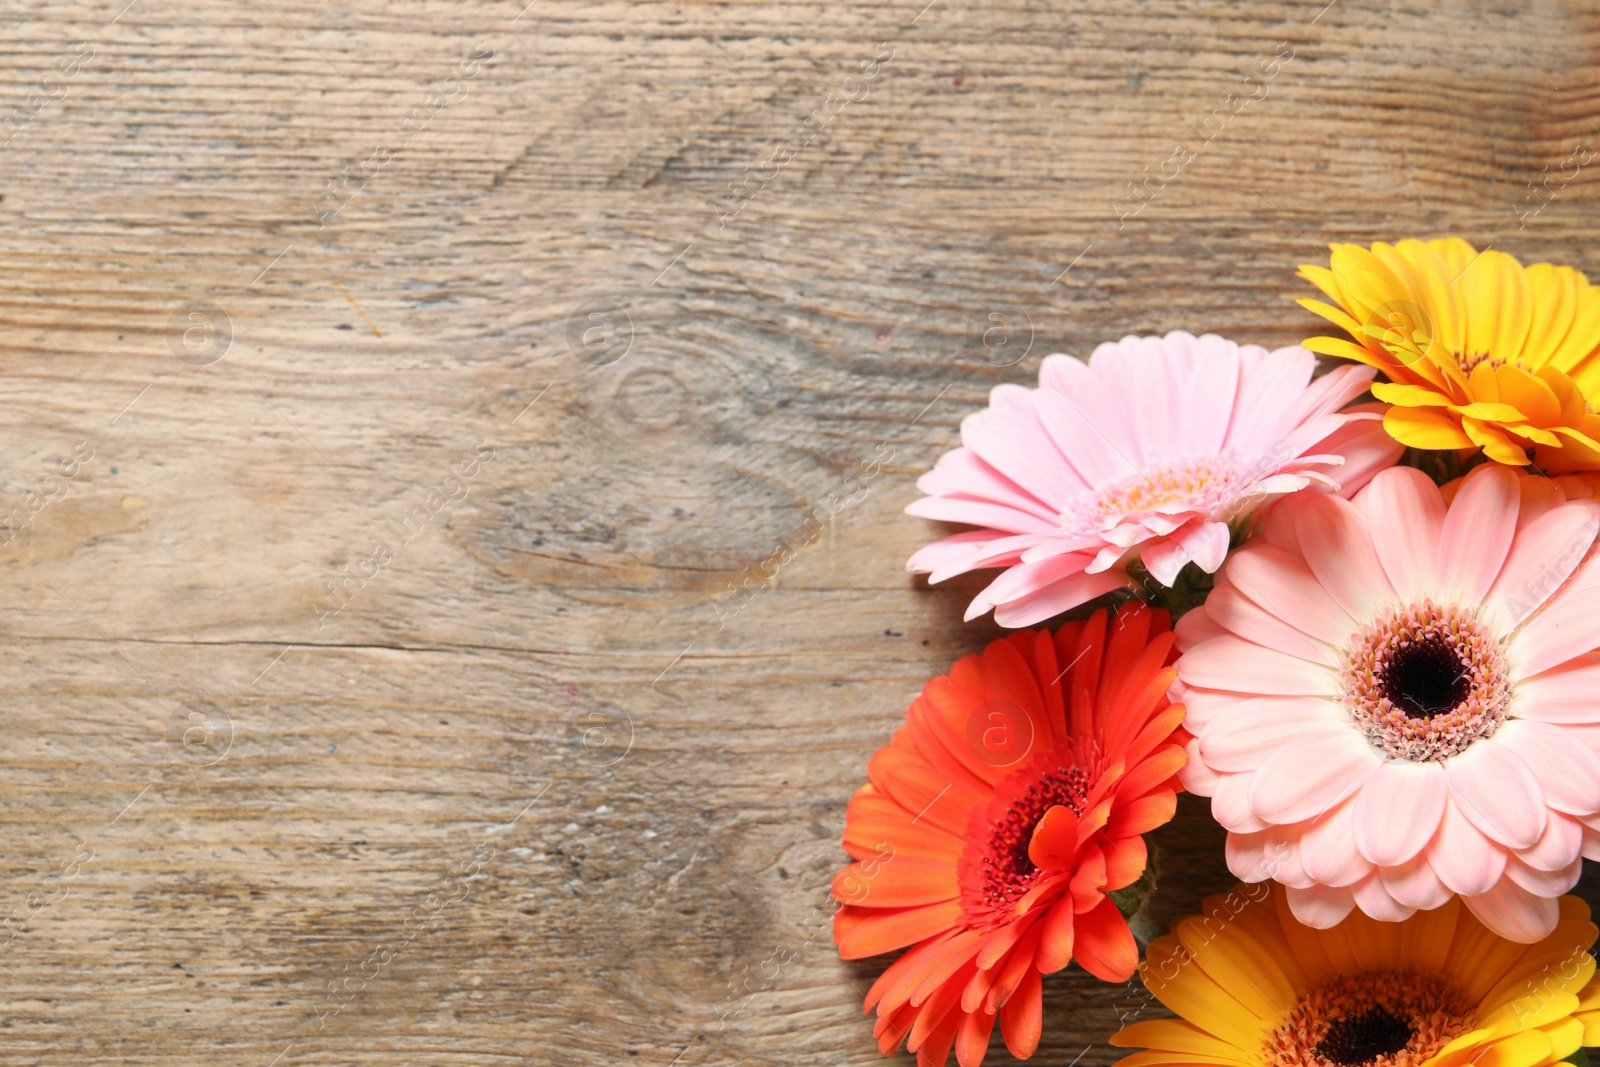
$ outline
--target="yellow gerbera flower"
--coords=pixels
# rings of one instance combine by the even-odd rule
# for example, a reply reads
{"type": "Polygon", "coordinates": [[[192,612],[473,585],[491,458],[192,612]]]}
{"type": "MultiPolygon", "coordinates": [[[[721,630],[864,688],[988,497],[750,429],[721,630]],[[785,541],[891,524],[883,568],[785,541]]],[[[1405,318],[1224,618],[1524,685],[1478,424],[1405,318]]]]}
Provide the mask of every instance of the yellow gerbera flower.
{"type": "Polygon", "coordinates": [[[1372,386],[1374,397],[1394,405],[1385,417],[1385,429],[1401,443],[1423,449],[1482,449],[1494,462],[1528,465],[1528,446],[1544,470],[1564,472],[1600,470],[1600,360],[1600,290],[1573,268],[1541,262],[1524,268],[1512,255],[1490,249],[1480,253],[1460,238],[1332,247],[1330,268],[1303,264],[1299,271],[1339,306],[1302,298],[1298,303],[1348,332],[1354,340],[1320,336],[1304,342],[1314,352],[1357,360],[1380,369],[1391,381],[1372,386]]]}
{"type": "Polygon", "coordinates": [[[1122,1058],[1116,1067],[1535,1067],[1557,1063],[1584,1045],[1600,1045],[1600,986],[1589,951],[1598,933],[1586,904],[1574,895],[1561,898],[1560,921],[1550,936],[1530,946],[1492,935],[1457,899],[1401,922],[1379,922],[1357,911],[1331,929],[1302,927],[1292,916],[1281,888],[1265,881],[1206,899],[1205,913],[1174,922],[1171,934],[1152,941],[1140,975],[1155,997],[1182,1018],[1136,1022],[1113,1036],[1112,1045],[1147,1049],[1122,1058]]]}

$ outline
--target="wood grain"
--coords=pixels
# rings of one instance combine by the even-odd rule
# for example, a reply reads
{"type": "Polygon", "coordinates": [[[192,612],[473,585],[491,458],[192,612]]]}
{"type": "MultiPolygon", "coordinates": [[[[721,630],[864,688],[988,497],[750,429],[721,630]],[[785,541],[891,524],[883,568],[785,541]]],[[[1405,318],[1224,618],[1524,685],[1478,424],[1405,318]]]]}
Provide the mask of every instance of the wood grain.
{"type": "MultiPolygon", "coordinates": [[[[18,515],[4,548],[0,810],[0,1064],[867,1064],[878,1062],[860,996],[882,963],[840,964],[823,925],[845,801],[923,681],[995,633],[959,620],[976,582],[931,590],[901,566],[937,530],[902,514],[914,485],[995,383],[1030,381],[1043,354],[1178,327],[1282,345],[1314,332],[1292,272],[1330,241],[1449,234],[1596,272],[1594,173],[1585,167],[1533,215],[1527,190],[1596,133],[1598,18],[1590,5],[1473,0],[1459,5],[1084,3],[464,2],[14,2],[0,12],[0,354],[0,509],[18,515]],[[1125,197],[1188,141],[1194,156],[1134,214],[1125,197]],[[865,498],[826,514],[852,466],[889,455],[865,498]]],[[[1039,1064],[1105,1065],[1123,991],[1070,972],[1051,981],[1039,1064]]],[[[1219,833],[1192,797],[1163,832],[1158,925],[1227,884],[1219,833]]]]}

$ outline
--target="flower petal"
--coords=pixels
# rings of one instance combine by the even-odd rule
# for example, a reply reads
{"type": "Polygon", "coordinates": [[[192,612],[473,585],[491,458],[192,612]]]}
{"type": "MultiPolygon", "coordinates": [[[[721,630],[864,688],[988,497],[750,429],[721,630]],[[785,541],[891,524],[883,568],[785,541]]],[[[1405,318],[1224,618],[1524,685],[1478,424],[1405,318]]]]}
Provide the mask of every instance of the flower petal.
{"type": "Polygon", "coordinates": [[[1430,865],[1445,885],[1455,892],[1465,896],[1485,893],[1501,879],[1507,862],[1506,850],[1479,830],[1452,801],[1447,804],[1437,833],[1426,852],[1430,865]]]}
{"type": "Polygon", "coordinates": [[[1480,921],[1494,933],[1509,940],[1529,944],[1541,940],[1554,930],[1559,918],[1559,902],[1555,899],[1530,893],[1507,878],[1501,878],[1489,892],[1473,896],[1463,896],[1464,903],[1480,921]]]}
{"type": "Polygon", "coordinates": [[[1380,759],[1363,737],[1352,728],[1341,731],[1315,734],[1287,744],[1273,753],[1254,771],[1250,791],[1250,802],[1257,815],[1271,823],[1285,824],[1303,821],[1318,816],[1361,787],[1378,768],[1380,759]]]}
{"type": "Polygon", "coordinates": [[[1547,814],[1543,792],[1529,766],[1508,747],[1491,738],[1472,744],[1462,753],[1446,761],[1446,774],[1452,800],[1462,813],[1490,838],[1511,849],[1527,848],[1536,843],[1544,832],[1547,814]]]}
{"type": "Polygon", "coordinates": [[[1438,583],[1436,562],[1446,509],[1438,488],[1428,476],[1413,468],[1396,467],[1379,473],[1357,499],[1371,529],[1383,532],[1372,540],[1385,572],[1402,601],[1433,594],[1438,583]]]}
{"type": "Polygon", "coordinates": [[[1337,888],[1320,885],[1305,888],[1290,887],[1286,890],[1289,906],[1295,918],[1305,925],[1314,929],[1327,929],[1336,925],[1349,915],[1355,904],[1354,892],[1350,887],[1337,888]]]}
{"type": "Polygon", "coordinates": [[[1473,470],[1463,480],[1446,514],[1438,548],[1438,565],[1441,584],[1455,594],[1458,603],[1476,605],[1483,600],[1501,571],[1515,531],[1520,499],[1516,473],[1505,467],[1487,463],[1473,470]]]}
{"type": "Polygon", "coordinates": [[[1413,763],[1401,760],[1391,760],[1383,763],[1361,788],[1354,801],[1354,839],[1362,854],[1379,866],[1396,866],[1414,857],[1435,834],[1444,811],[1448,791],[1444,767],[1436,762],[1413,763]]]}
{"type": "Polygon", "coordinates": [[[1495,733],[1493,740],[1520,756],[1529,768],[1538,768],[1543,797],[1554,810],[1582,816],[1600,812],[1600,756],[1559,728],[1546,723],[1526,720],[1510,720],[1495,733]]]}
{"type": "Polygon", "coordinates": [[[1392,600],[1395,593],[1380,561],[1364,517],[1353,503],[1325,494],[1312,494],[1290,498],[1286,506],[1295,506],[1295,529],[1309,567],[1337,604],[1356,620],[1370,619],[1382,605],[1392,600]]]}

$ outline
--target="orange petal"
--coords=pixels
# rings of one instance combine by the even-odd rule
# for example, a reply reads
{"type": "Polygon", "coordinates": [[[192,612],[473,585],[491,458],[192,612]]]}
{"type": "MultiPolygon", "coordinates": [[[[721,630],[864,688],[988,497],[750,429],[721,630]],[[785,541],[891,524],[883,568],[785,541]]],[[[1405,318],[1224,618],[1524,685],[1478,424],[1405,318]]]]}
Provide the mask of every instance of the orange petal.
{"type": "Polygon", "coordinates": [[[1077,838],[1078,818],[1066,805],[1056,805],[1048,809],[1036,825],[1029,846],[1029,858],[1037,868],[1047,870],[1072,870],[1077,866],[1078,844],[1077,838]]]}
{"type": "Polygon", "coordinates": [[[1077,917],[1074,955],[1084,969],[1104,981],[1125,982],[1135,973],[1139,960],[1138,949],[1125,920],[1113,902],[1107,897],[1094,910],[1077,917]]]}
{"type": "Polygon", "coordinates": [[[843,907],[834,916],[834,936],[842,959],[859,959],[901,948],[946,930],[958,922],[962,914],[962,907],[956,900],[941,903],[900,909],[884,909],[843,907]]]}

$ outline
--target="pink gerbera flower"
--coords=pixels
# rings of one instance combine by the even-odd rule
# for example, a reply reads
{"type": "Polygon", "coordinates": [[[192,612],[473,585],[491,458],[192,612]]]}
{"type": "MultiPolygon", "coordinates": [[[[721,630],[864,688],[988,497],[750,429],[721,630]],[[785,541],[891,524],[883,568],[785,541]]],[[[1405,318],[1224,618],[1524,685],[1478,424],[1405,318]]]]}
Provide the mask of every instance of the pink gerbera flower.
{"type": "Polygon", "coordinates": [[[1043,361],[1038,390],[1008,383],[994,388],[988,409],[968,416],[962,424],[962,447],[948,453],[917,484],[927,496],[907,508],[909,514],[981,527],[927,545],[907,565],[937,582],[971,570],[1001,566],[1007,569],[971,603],[967,620],[993,609],[999,625],[1027,627],[1129,583],[1126,565],[1137,559],[1161,583],[1170,587],[1189,561],[1212,573],[1222,564],[1233,531],[1261,502],[1314,485],[1351,492],[1397,458],[1401,447],[1382,431],[1380,410],[1340,410],[1367,389],[1373,369],[1345,365],[1314,381],[1315,356],[1298,345],[1270,352],[1217,337],[1174,332],[1164,337],[1133,337],[1099,346],[1087,363],[1058,353],[1043,361]]]}
{"type": "Polygon", "coordinates": [[[1297,918],[1313,927],[1330,928],[1357,906],[1374,919],[1401,920],[1459,895],[1485,925],[1506,938],[1531,943],[1550,933],[1559,917],[1558,897],[1578,881],[1582,856],[1600,857],[1600,553],[1590,552],[1600,526],[1600,503],[1570,500],[1553,481],[1492,464],[1475,469],[1446,493],[1415,469],[1384,470],[1350,502],[1322,493],[1284,500],[1266,516],[1261,537],[1231,555],[1206,603],[1182,618],[1174,698],[1189,708],[1189,790],[1212,797],[1212,813],[1228,831],[1228,866],[1246,881],[1282,881],[1297,918]]]}

